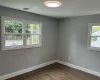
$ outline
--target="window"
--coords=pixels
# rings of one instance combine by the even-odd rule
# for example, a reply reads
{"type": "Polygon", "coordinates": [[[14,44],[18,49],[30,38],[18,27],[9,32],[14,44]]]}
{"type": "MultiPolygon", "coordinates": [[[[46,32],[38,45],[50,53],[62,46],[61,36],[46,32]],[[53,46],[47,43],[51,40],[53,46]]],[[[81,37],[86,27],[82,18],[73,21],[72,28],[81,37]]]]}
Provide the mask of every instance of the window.
{"type": "Polygon", "coordinates": [[[42,37],[41,28],[41,24],[36,22],[25,20],[13,18],[6,17],[2,17],[2,49],[5,50],[17,49],[24,48],[36,47],[40,47],[42,42],[42,37]]]}
{"type": "Polygon", "coordinates": [[[90,49],[96,50],[100,50],[100,24],[94,23],[90,23],[89,26],[89,33],[88,46],[90,49]]]}
{"type": "Polygon", "coordinates": [[[40,34],[39,25],[35,24],[27,24],[26,27],[26,33],[27,41],[27,45],[39,44],[39,38],[41,35],[40,34]]]}

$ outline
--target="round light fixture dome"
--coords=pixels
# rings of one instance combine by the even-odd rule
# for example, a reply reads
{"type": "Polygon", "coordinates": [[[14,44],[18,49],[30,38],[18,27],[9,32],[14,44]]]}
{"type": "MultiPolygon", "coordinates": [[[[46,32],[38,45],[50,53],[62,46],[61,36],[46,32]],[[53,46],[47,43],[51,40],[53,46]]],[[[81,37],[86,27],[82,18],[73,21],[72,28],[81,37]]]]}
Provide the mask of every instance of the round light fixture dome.
{"type": "Polygon", "coordinates": [[[60,1],[56,0],[47,0],[47,2],[46,0],[44,4],[48,7],[57,7],[61,6],[62,3],[60,1]]]}

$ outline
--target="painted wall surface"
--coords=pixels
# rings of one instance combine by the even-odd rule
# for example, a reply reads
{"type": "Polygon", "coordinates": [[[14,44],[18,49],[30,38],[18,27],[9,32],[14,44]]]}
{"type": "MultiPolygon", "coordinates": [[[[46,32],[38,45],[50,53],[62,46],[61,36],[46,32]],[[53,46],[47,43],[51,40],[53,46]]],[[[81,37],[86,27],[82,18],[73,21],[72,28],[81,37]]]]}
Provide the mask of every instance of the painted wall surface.
{"type": "Polygon", "coordinates": [[[88,33],[88,23],[100,23],[100,15],[92,15],[90,16],[74,17],[75,18],[61,19],[59,21],[59,33],[58,31],[59,35],[58,33],[59,38],[58,40],[58,44],[57,59],[60,60],[76,65],[78,65],[78,66],[93,70],[99,72],[100,72],[100,52],[98,51],[94,51],[87,49],[87,45],[88,33]],[[70,61],[69,59],[70,57],[70,61]]]}
{"type": "MultiPolygon", "coordinates": [[[[73,64],[86,68],[99,72],[100,72],[100,52],[98,51],[94,51],[87,49],[87,45],[88,29],[88,23],[100,23],[100,15],[87,16],[70,18],[62,19],[57,20],[57,19],[52,18],[38,15],[21,11],[16,10],[2,7],[0,7],[0,16],[6,16],[11,17],[18,18],[35,21],[38,21],[42,23],[42,28],[43,26],[42,33],[43,40],[42,43],[42,47],[37,48],[23,49],[16,50],[4,51],[0,50],[0,76],[7,74],[24,69],[35,66],[36,65],[50,61],[55,59],[60,60],[73,64]],[[69,59],[70,56],[70,61],[69,59]],[[58,45],[57,43],[58,41],[58,45]]],[[[2,43],[0,40],[0,44],[2,43]]]]}
{"type": "MultiPolygon", "coordinates": [[[[0,76],[11,73],[17,71],[28,68],[32,67],[39,64],[53,60],[54,60],[56,51],[56,47],[57,31],[57,20],[52,18],[47,17],[34,14],[29,13],[16,10],[2,7],[0,7],[0,16],[5,16],[24,19],[28,20],[37,21],[38,21],[42,23],[42,36],[43,40],[42,43],[42,47],[37,48],[33,47],[35,48],[25,49],[16,50],[4,51],[0,50],[0,76]]],[[[1,25],[0,27],[1,29],[1,25]]],[[[0,42],[1,44],[1,40],[0,42]]]]}

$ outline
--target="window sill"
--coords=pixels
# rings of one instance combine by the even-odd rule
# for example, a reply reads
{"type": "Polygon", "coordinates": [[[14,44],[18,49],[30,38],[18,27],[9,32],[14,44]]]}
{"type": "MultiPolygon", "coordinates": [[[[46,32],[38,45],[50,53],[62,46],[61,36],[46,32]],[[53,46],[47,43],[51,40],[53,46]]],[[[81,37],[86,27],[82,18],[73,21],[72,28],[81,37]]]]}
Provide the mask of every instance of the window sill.
{"type": "Polygon", "coordinates": [[[43,45],[30,45],[28,46],[22,46],[12,47],[8,47],[2,48],[2,51],[9,50],[15,50],[20,49],[33,48],[38,48],[42,46],[43,45]]]}
{"type": "Polygon", "coordinates": [[[94,47],[88,47],[89,50],[100,51],[100,48],[94,47]]]}

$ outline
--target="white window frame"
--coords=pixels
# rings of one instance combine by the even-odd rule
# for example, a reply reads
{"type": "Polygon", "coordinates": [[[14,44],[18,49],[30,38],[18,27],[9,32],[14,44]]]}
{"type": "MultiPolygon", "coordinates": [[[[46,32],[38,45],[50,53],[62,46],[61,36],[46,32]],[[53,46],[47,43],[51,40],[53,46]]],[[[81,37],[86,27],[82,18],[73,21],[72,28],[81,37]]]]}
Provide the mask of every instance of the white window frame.
{"type": "MultiPolygon", "coordinates": [[[[88,36],[87,47],[89,50],[93,50],[100,51],[100,48],[96,47],[91,47],[91,38],[92,30],[92,26],[100,26],[100,23],[88,23],[88,36]]],[[[98,35],[98,37],[99,37],[99,36],[98,35]]]]}
{"type": "MultiPolygon", "coordinates": [[[[6,17],[2,16],[1,19],[1,32],[2,46],[2,50],[10,50],[17,49],[28,48],[37,47],[41,47],[42,45],[42,24],[39,22],[32,21],[28,20],[21,19],[9,17],[6,17]],[[15,46],[7,46],[9,47],[5,46],[5,32],[4,28],[5,30],[4,21],[6,20],[12,20],[13,21],[14,20],[19,21],[23,23],[23,28],[22,26],[23,29],[21,30],[25,30],[21,32],[23,33],[21,33],[23,36],[23,45],[19,46],[21,45],[15,46]],[[39,40],[39,44],[35,44],[29,45],[26,44],[26,33],[27,35],[26,30],[26,24],[29,24],[27,23],[35,24],[39,24],[40,26],[39,25],[40,30],[40,34],[38,35],[40,35],[39,40]]],[[[35,34],[34,33],[34,35],[35,35],[35,34]]]]}

